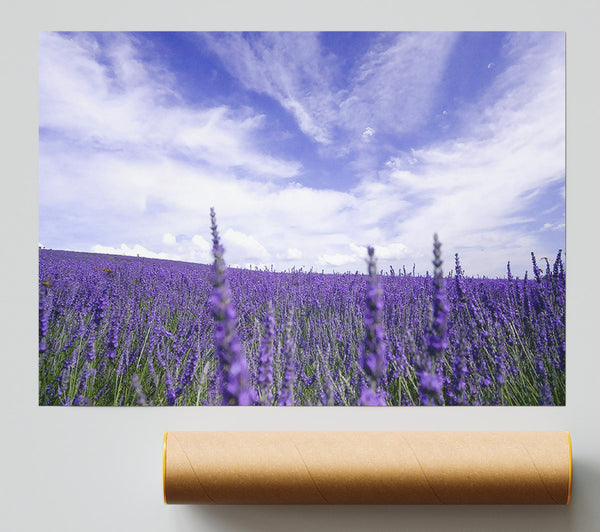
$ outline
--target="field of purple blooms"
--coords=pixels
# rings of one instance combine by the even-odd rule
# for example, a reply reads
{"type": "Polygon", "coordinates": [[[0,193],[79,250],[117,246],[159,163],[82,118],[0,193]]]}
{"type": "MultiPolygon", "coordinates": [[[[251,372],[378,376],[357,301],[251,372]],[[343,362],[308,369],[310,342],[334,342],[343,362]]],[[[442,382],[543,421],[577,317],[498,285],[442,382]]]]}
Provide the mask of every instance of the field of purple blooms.
{"type": "Polygon", "coordinates": [[[279,272],[226,268],[215,217],[211,212],[214,265],[39,249],[39,405],[565,405],[565,273],[561,254],[542,272],[532,254],[534,278],[513,278],[508,266],[506,279],[486,279],[465,276],[456,255],[454,268],[443,277],[440,242],[434,237],[433,275],[422,276],[403,270],[377,271],[376,250],[368,248],[368,273],[325,274],[299,270],[279,272]]]}

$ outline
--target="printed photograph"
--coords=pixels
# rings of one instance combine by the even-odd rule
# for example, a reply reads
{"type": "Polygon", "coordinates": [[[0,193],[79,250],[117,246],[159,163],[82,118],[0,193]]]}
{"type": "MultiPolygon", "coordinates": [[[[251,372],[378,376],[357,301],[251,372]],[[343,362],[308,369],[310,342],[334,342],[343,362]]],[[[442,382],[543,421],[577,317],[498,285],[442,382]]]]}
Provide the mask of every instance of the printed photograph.
{"type": "Polygon", "coordinates": [[[565,213],[565,33],[559,32],[40,32],[39,43],[39,405],[58,406],[517,406],[566,405],[565,311],[566,282],[565,213]]]}

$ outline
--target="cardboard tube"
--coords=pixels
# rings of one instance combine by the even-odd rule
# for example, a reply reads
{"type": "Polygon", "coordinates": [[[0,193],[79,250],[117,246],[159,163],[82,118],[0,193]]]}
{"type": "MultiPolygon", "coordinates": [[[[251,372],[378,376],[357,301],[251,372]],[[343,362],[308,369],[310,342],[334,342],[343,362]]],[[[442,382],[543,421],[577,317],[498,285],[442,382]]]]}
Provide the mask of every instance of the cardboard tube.
{"type": "Polygon", "coordinates": [[[569,504],[571,489],[571,446],[569,432],[167,432],[164,437],[163,462],[164,503],[213,504],[569,504]]]}

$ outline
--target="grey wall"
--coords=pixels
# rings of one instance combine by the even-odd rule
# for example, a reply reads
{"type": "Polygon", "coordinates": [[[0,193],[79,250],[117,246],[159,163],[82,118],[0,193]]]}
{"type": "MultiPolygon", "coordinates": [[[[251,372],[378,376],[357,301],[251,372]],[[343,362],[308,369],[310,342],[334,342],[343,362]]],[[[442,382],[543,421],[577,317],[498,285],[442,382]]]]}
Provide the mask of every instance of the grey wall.
{"type": "Polygon", "coordinates": [[[158,0],[82,2],[68,0],[49,3],[26,1],[2,9],[1,58],[2,191],[1,200],[0,353],[0,408],[2,416],[0,487],[0,530],[91,531],[117,530],[166,531],[372,530],[583,531],[600,530],[599,346],[600,302],[597,271],[600,264],[597,236],[599,135],[598,10],[585,1],[511,1],[493,2],[471,1],[370,2],[342,1],[264,2],[168,2],[158,0]],[[57,29],[173,29],[304,29],[403,30],[409,29],[528,30],[565,30],[567,34],[567,249],[568,257],[567,346],[567,406],[550,408],[416,408],[410,409],[300,408],[279,410],[266,408],[88,409],[39,408],[37,400],[37,31],[57,29]],[[572,504],[568,507],[338,507],[164,507],[161,489],[161,451],[163,430],[327,430],[570,430],[573,438],[574,479],[572,504]]]}

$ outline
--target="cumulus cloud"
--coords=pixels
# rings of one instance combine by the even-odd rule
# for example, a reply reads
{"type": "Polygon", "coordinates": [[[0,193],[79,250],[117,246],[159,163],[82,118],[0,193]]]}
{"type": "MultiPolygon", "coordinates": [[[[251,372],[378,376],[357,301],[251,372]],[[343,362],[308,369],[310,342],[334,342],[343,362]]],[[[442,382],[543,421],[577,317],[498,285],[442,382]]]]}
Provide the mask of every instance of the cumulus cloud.
{"type": "Polygon", "coordinates": [[[270,254],[266,249],[257,239],[252,236],[236,230],[231,229],[227,229],[223,235],[223,242],[227,249],[231,254],[234,260],[239,260],[238,255],[247,261],[255,260],[264,262],[269,260],[270,254]]]}
{"type": "MultiPolygon", "coordinates": [[[[354,242],[350,242],[344,246],[340,246],[341,252],[337,253],[325,253],[320,255],[317,261],[317,265],[329,268],[333,267],[338,269],[352,271],[365,271],[365,263],[367,256],[367,251],[368,245],[359,245],[354,242]]],[[[386,245],[383,244],[371,243],[375,250],[375,258],[381,267],[391,264],[402,264],[409,256],[407,247],[400,243],[394,243],[386,245]]],[[[360,231],[367,236],[368,231],[360,231]]]]}
{"type": "Polygon", "coordinates": [[[353,264],[356,260],[356,256],[347,254],[335,253],[337,254],[325,254],[320,256],[317,261],[317,264],[321,266],[332,266],[336,267],[345,266],[349,266],[353,264]]]}
{"type": "Polygon", "coordinates": [[[91,251],[95,253],[99,253],[117,255],[136,256],[159,259],[166,259],[173,258],[168,253],[160,252],[157,253],[147,249],[143,246],[139,244],[135,244],[132,246],[123,243],[118,247],[114,247],[97,244],[91,247],[91,251]]]}
{"type": "Polygon", "coordinates": [[[292,260],[302,259],[302,253],[299,249],[295,248],[288,248],[286,254],[286,258],[292,260]]]}
{"type": "Polygon", "coordinates": [[[165,233],[163,236],[162,241],[165,245],[169,246],[173,246],[176,245],[176,238],[173,234],[169,233],[165,233]]]}
{"type": "MultiPolygon", "coordinates": [[[[180,242],[170,243],[164,243],[169,251],[154,251],[140,244],[129,245],[124,243],[117,247],[108,245],[96,244],[91,247],[90,251],[97,253],[132,256],[137,256],[151,258],[193,262],[206,263],[210,262],[210,255],[207,242],[205,246],[199,246],[190,239],[184,238],[180,242]]],[[[198,237],[203,240],[202,237],[198,237]]]]}
{"type": "Polygon", "coordinates": [[[199,235],[194,235],[192,238],[192,243],[203,252],[207,253],[210,249],[210,245],[206,239],[199,235]]]}
{"type": "MultiPolygon", "coordinates": [[[[372,245],[375,251],[375,258],[383,260],[399,261],[408,257],[408,247],[401,243],[381,244],[373,243],[372,245]]],[[[360,246],[353,243],[350,246],[354,256],[358,258],[367,256],[367,246],[360,246]]]]}

